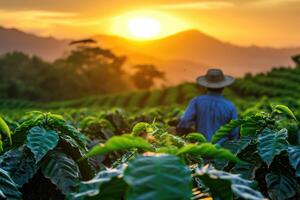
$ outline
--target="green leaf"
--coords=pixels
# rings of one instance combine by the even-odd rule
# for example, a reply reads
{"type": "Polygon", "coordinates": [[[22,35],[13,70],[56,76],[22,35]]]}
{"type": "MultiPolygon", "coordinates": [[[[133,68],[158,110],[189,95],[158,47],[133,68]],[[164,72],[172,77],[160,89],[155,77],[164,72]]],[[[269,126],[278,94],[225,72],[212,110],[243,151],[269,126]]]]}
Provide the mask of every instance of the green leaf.
{"type": "Polygon", "coordinates": [[[207,140],[203,134],[199,133],[191,133],[187,135],[186,138],[191,141],[195,141],[200,143],[207,142],[207,140]]]}
{"type": "Polygon", "coordinates": [[[63,153],[55,151],[51,151],[53,152],[49,152],[47,156],[47,160],[42,163],[41,168],[42,172],[46,178],[49,178],[53,184],[54,184],[60,189],[63,194],[67,194],[72,191],[74,191],[75,187],[79,181],[80,174],[79,169],[77,165],[74,160],[73,160],[63,153]]]}
{"type": "Polygon", "coordinates": [[[265,177],[268,189],[268,193],[269,195],[272,200],[283,200],[288,199],[294,196],[295,196],[297,189],[297,181],[293,177],[284,175],[285,174],[268,173],[265,177]]]}
{"type": "Polygon", "coordinates": [[[195,175],[196,176],[200,178],[200,179],[206,187],[208,187],[212,197],[215,199],[226,200],[233,200],[233,193],[231,189],[231,185],[230,181],[221,179],[220,177],[214,177],[204,170],[204,168],[203,167],[200,171],[198,170],[195,175]]]}
{"type": "Polygon", "coordinates": [[[35,126],[42,125],[44,120],[44,115],[39,112],[34,113],[36,114],[30,114],[27,116],[25,116],[25,120],[15,129],[13,136],[13,147],[18,147],[24,144],[29,130],[33,127],[35,126]]]}
{"type": "Polygon", "coordinates": [[[57,146],[59,138],[58,134],[55,131],[51,130],[47,130],[41,127],[35,126],[29,130],[29,132],[27,136],[26,145],[31,151],[34,155],[37,164],[47,153],[50,150],[52,150],[57,146]]]}
{"type": "Polygon", "coordinates": [[[0,135],[0,152],[4,151],[3,150],[3,143],[1,133],[0,135]]]}
{"type": "Polygon", "coordinates": [[[11,177],[18,186],[19,187],[21,187],[31,179],[37,171],[38,167],[35,162],[34,156],[33,155],[28,149],[21,147],[18,149],[10,150],[1,156],[1,160],[0,167],[5,170],[9,173],[11,177]]]}
{"type": "Polygon", "coordinates": [[[275,106],[273,110],[275,112],[288,114],[287,115],[292,118],[296,121],[298,121],[295,115],[294,114],[287,106],[283,105],[279,105],[275,106]]]}
{"type": "Polygon", "coordinates": [[[0,168],[0,195],[3,199],[14,200],[21,200],[21,194],[18,190],[16,185],[13,181],[12,179],[6,171],[0,168]]]}
{"type": "Polygon", "coordinates": [[[19,167],[18,166],[22,158],[23,151],[22,153],[23,148],[18,148],[20,149],[13,149],[6,152],[0,156],[0,168],[4,169],[5,171],[10,172],[15,169],[19,167]]]}
{"type": "Polygon", "coordinates": [[[4,132],[7,136],[9,140],[10,144],[11,146],[12,144],[12,140],[11,135],[12,135],[11,131],[6,123],[2,117],[0,117],[0,131],[4,132]]]}
{"type": "Polygon", "coordinates": [[[123,200],[125,195],[128,188],[128,186],[124,180],[122,178],[118,177],[113,177],[110,181],[106,183],[101,186],[100,191],[99,198],[94,200],[100,200],[98,199],[105,200],[123,200]]]}
{"type": "Polygon", "coordinates": [[[210,157],[218,159],[223,159],[235,162],[240,162],[240,160],[233,154],[228,150],[220,147],[216,147],[216,146],[210,143],[203,143],[199,145],[193,144],[189,144],[183,147],[178,150],[177,155],[188,154],[198,155],[210,157]]]}
{"type": "Polygon", "coordinates": [[[243,122],[243,120],[239,119],[237,120],[232,120],[227,124],[224,125],[219,128],[213,136],[211,141],[212,143],[216,143],[221,139],[227,136],[231,133],[231,131],[240,126],[243,122]]]}
{"type": "Polygon", "coordinates": [[[275,156],[280,154],[282,151],[287,150],[288,144],[287,140],[288,134],[286,129],[283,129],[277,132],[273,131],[268,128],[265,128],[258,138],[258,151],[260,156],[262,160],[266,162],[268,166],[270,166],[275,156]]]}
{"type": "Polygon", "coordinates": [[[296,174],[299,178],[300,174],[300,146],[289,146],[288,149],[289,160],[291,165],[296,171],[296,174]]]}
{"type": "Polygon", "coordinates": [[[206,165],[206,166],[196,170],[195,176],[199,177],[203,182],[207,186],[211,192],[213,197],[217,199],[228,200],[233,200],[233,194],[239,198],[250,200],[264,200],[263,195],[259,192],[251,188],[252,183],[254,182],[241,178],[239,174],[233,174],[226,172],[217,170],[210,166],[206,165]]]}
{"type": "Polygon", "coordinates": [[[230,172],[236,174],[240,174],[241,176],[242,177],[248,179],[253,179],[255,176],[256,169],[259,167],[255,164],[253,163],[249,163],[245,162],[243,163],[237,163],[234,167],[230,172]]]}
{"type": "Polygon", "coordinates": [[[261,128],[257,123],[258,122],[250,120],[248,121],[247,121],[242,124],[241,123],[240,132],[241,136],[243,136],[256,135],[257,131],[261,128]]]}
{"type": "Polygon", "coordinates": [[[130,190],[128,191],[127,198],[129,200],[171,200],[189,200],[192,194],[191,181],[191,177],[190,170],[180,161],[178,157],[165,154],[159,155],[158,154],[151,156],[141,156],[129,162],[127,167],[124,173],[124,179],[126,183],[130,186],[130,190]]]}
{"type": "Polygon", "coordinates": [[[107,169],[109,170],[102,171],[97,174],[94,178],[88,181],[81,182],[79,186],[79,189],[77,193],[72,193],[68,196],[67,200],[97,200],[99,199],[104,200],[110,199],[115,200],[122,199],[125,193],[126,188],[127,188],[125,183],[119,176],[123,174],[123,169],[119,170],[120,169],[107,169]]]}
{"type": "MultiPolygon", "coordinates": [[[[243,136],[241,137],[237,140],[228,140],[223,143],[222,144],[221,146],[226,149],[230,150],[233,154],[244,161],[245,161],[245,157],[242,156],[238,156],[238,154],[250,145],[251,141],[255,138],[257,137],[250,135],[248,136],[243,136]]],[[[215,163],[215,167],[218,169],[225,169],[224,167],[228,168],[228,166],[231,167],[236,164],[232,163],[231,163],[225,160],[216,160],[215,163]]],[[[240,164],[242,164],[241,162],[240,164]]],[[[227,171],[226,169],[225,171],[227,171]]]]}
{"type": "Polygon", "coordinates": [[[92,148],[83,158],[84,159],[88,157],[94,156],[97,155],[101,155],[109,153],[113,151],[124,150],[135,148],[141,149],[150,150],[151,145],[145,140],[143,138],[130,135],[126,134],[119,136],[115,136],[106,141],[105,145],[101,144],[100,144],[92,148]]]}
{"type": "Polygon", "coordinates": [[[84,154],[86,151],[85,149],[81,149],[79,144],[73,138],[68,135],[60,135],[59,145],[60,151],[71,157],[77,163],[80,170],[81,175],[83,180],[89,180],[93,178],[95,174],[95,173],[92,167],[89,163],[89,160],[84,160],[80,162],[77,162],[78,160],[84,156],[84,154]]]}
{"type": "Polygon", "coordinates": [[[142,132],[147,132],[148,127],[150,127],[150,124],[145,122],[140,122],[138,123],[133,127],[132,132],[133,135],[137,136],[142,132]]]}
{"type": "Polygon", "coordinates": [[[221,145],[222,147],[227,149],[231,151],[232,153],[236,155],[241,151],[247,147],[255,137],[251,135],[247,136],[243,136],[241,137],[237,140],[228,140],[221,145]]]}

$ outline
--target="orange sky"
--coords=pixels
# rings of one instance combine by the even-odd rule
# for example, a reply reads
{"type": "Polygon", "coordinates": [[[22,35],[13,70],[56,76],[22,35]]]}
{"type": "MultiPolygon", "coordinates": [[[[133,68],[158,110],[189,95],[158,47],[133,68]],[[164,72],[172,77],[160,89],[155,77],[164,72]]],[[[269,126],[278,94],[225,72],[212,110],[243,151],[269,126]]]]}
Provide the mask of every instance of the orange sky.
{"type": "Polygon", "coordinates": [[[129,37],[128,30],[125,31],[128,20],[133,17],[137,17],[145,15],[157,19],[161,24],[161,29],[158,37],[163,37],[187,29],[197,29],[225,41],[243,45],[251,45],[253,44],[267,46],[300,46],[300,0],[221,0],[217,1],[211,0],[202,1],[176,0],[91,0],[9,0],[0,0],[0,25],[7,27],[15,27],[27,31],[47,36],[50,35],[61,38],[78,37],[82,37],[100,33],[111,34],[117,34],[125,37],[129,37]]]}

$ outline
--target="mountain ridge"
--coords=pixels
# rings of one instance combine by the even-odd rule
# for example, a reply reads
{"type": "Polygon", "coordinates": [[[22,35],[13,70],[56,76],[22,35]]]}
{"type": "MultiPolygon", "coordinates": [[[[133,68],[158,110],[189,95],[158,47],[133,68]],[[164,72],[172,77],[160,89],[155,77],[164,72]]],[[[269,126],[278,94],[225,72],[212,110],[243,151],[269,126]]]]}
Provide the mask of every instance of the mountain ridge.
{"type": "MultiPolygon", "coordinates": [[[[130,70],[130,65],[141,64],[155,64],[166,73],[169,85],[177,84],[183,81],[189,81],[194,80],[196,74],[204,73],[210,67],[220,67],[227,73],[237,76],[241,76],[248,72],[256,73],[266,71],[275,66],[288,66],[293,64],[290,58],[292,55],[300,53],[300,47],[283,48],[263,47],[253,45],[251,46],[241,46],[220,40],[214,37],[197,30],[188,30],[156,40],[142,41],[134,41],[114,35],[96,35],[92,36],[102,48],[108,48],[120,55],[126,55],[128,58],[126,69],[130,70]]],[[[68,45],[71,39],[67,39],[61,40],[54,37],[43,37],[21,31],[17,29],[0,27],[0,54],[13,51],[20,51],[32,55],[36,55],[46,60],[50,61],[65,55],[68,50],[68,45]]]]}

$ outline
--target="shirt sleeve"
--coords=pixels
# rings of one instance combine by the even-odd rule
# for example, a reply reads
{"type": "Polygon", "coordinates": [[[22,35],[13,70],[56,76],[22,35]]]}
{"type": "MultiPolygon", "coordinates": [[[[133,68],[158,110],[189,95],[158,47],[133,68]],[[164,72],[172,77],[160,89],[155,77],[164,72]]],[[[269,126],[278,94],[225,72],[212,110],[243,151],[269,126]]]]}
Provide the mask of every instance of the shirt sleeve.
{"type": "Polygon", "coordinates": [[[191,100],[185,111],[183,116],[182,116],[178,125],[177,126],[177,130],[188,129],[192,126],[194,125],[196,117],[196,98],[195,98],[191,100]]]}

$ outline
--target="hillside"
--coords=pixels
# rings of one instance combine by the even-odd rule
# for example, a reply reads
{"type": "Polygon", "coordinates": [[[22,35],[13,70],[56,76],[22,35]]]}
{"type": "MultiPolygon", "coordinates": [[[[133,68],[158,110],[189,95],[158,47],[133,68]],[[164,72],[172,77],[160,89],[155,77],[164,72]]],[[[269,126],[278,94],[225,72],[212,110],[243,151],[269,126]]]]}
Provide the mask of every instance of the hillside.
{"type": "MultiPolygon", "coordinates": [[[[99,35],[93,36],[98,42],[100,46],[111,49],[118,54],[128,56],[126,69],[130,71],[130,66],[140,63],[151,63],[157,65],[162,70],[166,72],[167,80],[166,85],[174,85],[186,81],[194,81],[197,74],[204,73],[209,66],[221,67],[227,73],[237,76],[241,76],[248,72],[254,73],[267,71],[275,66],[287,66],[291,65],[290,56],[300,53],[300,48],[289,48],[279,49],[268,47],[269,48],[254,46],[248,47],[244,47],[224,42],[201,32],[193,30],[183,32],[158,40],[143,42],[132,41],[115,36],[103,35],[99,35]]],[[[63,55],[68,49],[68,40],[60,40],[50,37],[41,37],[23,32],[16,29],[8,29],[0,27],[0,54],[17,50],[33,55],[37,55],[46,60],[53,60],[63,55]]]]}
{"type": "Polygon", "coordinates": [[[0,26],[0,54],[15,51],[20,51],[30,55],[37,55],[42,58],[46,60],[53,60],[63,55],[67,48],[68,40],[59,40],[52,37],[42,37],[35,35],[26,33],[16,29],[7,29],[0,26]]]}
{"type": "MultiPolygon", "coordinates": [[[[92,96],[79,99],[58,102],[38,103],[19,101],[4,100],[0,101],[0,108],[7,108],[11,109],[18,108],[40,108],[47,109],[70,108],[95,107],[102,108],[120,107],[123,108],[149,108],[159,106],[182,105],[184,106],[194,97],[205,93],[205,90],[194,83],[186,83],[158,90],[153,90],[149,91],[145,90],[134,92],[128,92],[105,95],[92,96]]],[[[265,73],[263,73],[238,79],[236,81],[233,85],[225,90],[224,95],[235,103],[242,110],[257,104],[257,99],[263,99],[267,97],[268,101],[276,101],[289,104],[293,109],[298,110],[300,107],[300,101],[296,100],[300,98],[300,66],[293,68],[275,68],[265,73]]],[[[263,104],[266,105],[265,101],[263,104]]]]}
{"type": "MultiPolygon", "coordinates": [[[[192,62],[203,67],[198,67],[198,71],[202,72],[201,68],[207,66],[215,66],[223,68],[226,72],[236,76],[241,76],[247,72],[255,73],[270,70],[272,67],[277,66],[291,65],[292,63],[290,59],[291,56],[300,52],[300,48],[288,48],[280,49],[268,47],[262,47],[254,46],[248,47],[238,46],[233,44],[227,43],[195,30],[190,30],[173,35],[159,40],[144,42],[134,42],[134,43],[124,40],[116,40],[116,43],[111,41],[115,39],[99,36],[95,37],[102,44],[118,51],[128,52],[128,55],[135,54],[139,54],[146,55],[170,61],[175,60],[181,60],[187,62],[192,62]]],[[[178,66],[174,65],[174,70],[178,67],[182,70],[189,70],[190,66],[182,64],[184,65],[178,66]]],[[[132,60],[136,57],[132,56],[132,60]]],[[[190,77],[189,80],[193,80],[190,77]]]]}

